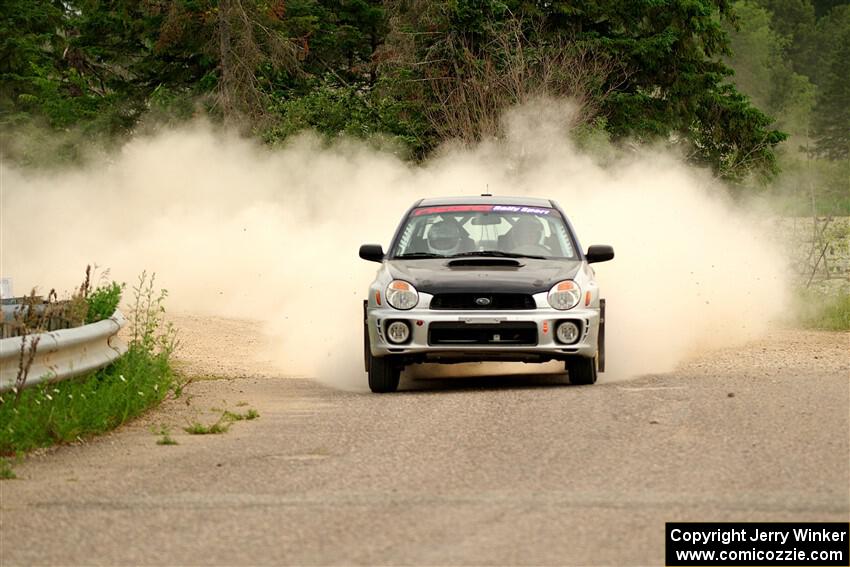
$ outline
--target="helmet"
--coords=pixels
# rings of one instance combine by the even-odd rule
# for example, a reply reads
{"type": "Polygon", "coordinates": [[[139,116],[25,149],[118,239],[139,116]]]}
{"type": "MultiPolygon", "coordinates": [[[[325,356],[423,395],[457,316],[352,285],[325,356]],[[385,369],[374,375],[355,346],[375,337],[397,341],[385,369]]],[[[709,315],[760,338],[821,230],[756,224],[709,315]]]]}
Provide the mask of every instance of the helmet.
{"type": "Polygon", "coordinates": [[[462,228],[458,223],[451,220],[443,220],[432,225],[428,233],[428,245],[430,250],[435,253],[446,255],[454,254],[460,247],[462,239],[462,228]]]}
{"type": "Polygon", "coordinates": [[[522,215],[517,221],[511,229],[511,233],[512,239],[515,245],[538,245],[543,235],[543,228],[539,220],[531,216],[522,215]]]}

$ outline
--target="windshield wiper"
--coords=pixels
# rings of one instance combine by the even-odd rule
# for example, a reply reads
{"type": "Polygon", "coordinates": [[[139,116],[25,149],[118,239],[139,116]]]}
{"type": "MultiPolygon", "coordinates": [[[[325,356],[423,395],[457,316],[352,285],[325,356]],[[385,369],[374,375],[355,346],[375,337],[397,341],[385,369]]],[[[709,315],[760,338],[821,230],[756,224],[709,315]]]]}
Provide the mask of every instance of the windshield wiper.
{"type": "Polygon", "coordinates": [[[433,253],[427,252],[411,252],[413,253],[408,253],[397,255],[393,257],[394,259],[403,258],[445,258],[445,256],[440,254],[433,253]]]}
{"type": "Polygon", "coordinates": [[[506,252],[495,250],[485,250],[483,251],[478,251],[466,252],[452,255],[451,258],[466,257],[476,256],[491,257],[522,258],[541,259],[547,259],[543,256],[533,255],[506,252]]]}

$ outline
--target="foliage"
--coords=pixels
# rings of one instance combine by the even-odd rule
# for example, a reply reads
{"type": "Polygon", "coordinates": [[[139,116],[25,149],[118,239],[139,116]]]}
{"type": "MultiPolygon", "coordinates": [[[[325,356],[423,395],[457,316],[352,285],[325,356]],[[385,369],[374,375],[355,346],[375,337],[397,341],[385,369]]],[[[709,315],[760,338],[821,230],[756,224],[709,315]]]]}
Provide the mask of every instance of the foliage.
{"type": "Polygon", "coordinates": [[[138,279],[138,283],[133,287],[134,299],[129,319],[132,337],[130,345],[137,345],[145,352],[165,352],[170,354],[174,347],[174,338],[176,334],[171,323],[166,323],[164,319],[165,309],[164,304],[168,294],[166,289],[160,289],[157,295],[155,288],[155,273],[149,276],[144,270],[138,279]]]}
{"type": "Polygon", "coordinates": [[[614,58],[625,62],[630,73],[628,80],[606,104],[606,115],[610,130],[615,137],[632,136],[642,139],[677,135],[693,142],[692,159],[710,165],[724,176],[738,179],[753,171],[770,173],[774,171],[773,149],[785,136],[768,127],[771,120],[723,80],[731,71],[718,58],[728,53],[728,40],[720,21],[731,17],[729,4],[724,0],[695,2],[683,0],[648,4],[610,0],[606,2],[554,3],[554,11],[570,32],[597,44],[614,58]]]}
{"type": "MultiPolygon", "coordinates": [[[[781,199],[783,212],[795,215],[850,215],[850,84],[846,79],[850,72],[850,5],[845,2],[813,2],[809,0],[739,0],[732,5],[738,17],[736,26],[727,25],[733,53],[727,60],[736,73],[729,79],[757,105],[776,118],[772,126],[788,132],[789,140],[776,153],[777,163],[783,172],[769,190],[781,199]]],[[[744,186],[759,187],[748,180],[744,186]]]]}
{"type": "Polygon", "coordinates": [[[850,160],[850,77],[850,27],[850,6],[846,11],[846,26],[831,57],[832,61],[819,92],[813,118],[813,129],[817,154],[831,160],[850,160]]]}
{"type": "Polygon", "coordinates": [[[4,458],[0,458],[0,480],[9,480],[17,478],[17,477],[8,459],[4,458]]]}
{"type": "Polygon", "coordinates": [[[244,413],[238,413],[227,411],[223,412],[223,418],[232,421],[253,420],[259,418],[259,413],[254,408],[250,408],[244,413]]]}
{"type": "MultiPolygon", "coordinates": [[[[518,50],[504,47],[519,45],[533,61],[551,47],[567,46],[592,54],[591,60],[613,62],[617,67],[607,68],[577,93],[599,106],[599,112],[613,140],[629,138],[645,141],[672,140],[689,144],[692,160],[711,166],[723,176],[739,179],[751,172],[770,175],[775,169],[773,150],[785,135],[769,128],[770,120],[723,79],[731,72],[719,58],[728,52],[728,38],[719,21],[733,16],[726,0],[669,0],[649,3],[618,0],[538,3],[460,0],[438,4],[439,8],[417,2],[402,4],[392,19],[399,28],[391,35],[388,52],[398,54],[395,64],[408,68],[422,84],[423,111],[447,101],[446,95],[457,92],[453,84],[464,85],[483,66],[491,66],[508,81],[513,77],[504,65],[518,50]],[[409,34],[428,28],[411,42],[409,34]],[[513,31],[518,23],[522,27],[521,34],[513,31]]],[[[459,99],[449,104],[454,110],[478,102],[459,99]]],[[[558,96],[557,88],[543,86],[543,90],[558,96]]],[[[532,80],[539,80],[539,71],[531,73],[532,80]]]]}
{"type": "MultiPolygon", "coordinates": [[[[780,119],[781,127],[792,129],[796,143],[791,152],[801,149],[816,157],[834,160],[847,160],[850,146],[850,87],[846,79],[850,74],[850,4],[838,2],[813,2],[809,0],[757,0],[736,2],[735,6],[743,22],[737,38],[749,34],[751,41],[739,45],[731,62],[738,75],[743,75],[744,83],[736,79],[736,84],[780,119]],[[769,56],[759,56],[759,51],[770,50],[769,56]],[[770,92],[766,100],[762,92],[770,92]]],[[[733,33],[733,48],[736,39],[733,33]]]]}
{"type": "Polygon", "coordinates": [[[671,0],[632,2],[624,0],[528,2],[524,0],[187,0],[154,2],[143,0],[1,0],[0,38],[0,121],[10,131],[23,133],[3,140],[1,149],[12,159],[26,163],[81,159],[90,140],[108,145],[148,126],[185,120],[202,113],[215,119],[236,121],[273,145],[308,127],[330,138],[340,135],[391,140],[419,159],[452,135],[472,139],[498,131],[497,109],[535,94],[578,97],[587,113],[580,118],[602,127],[612,144],[624,139],[682,145],[693,162],[711,166],[718,174],[733,180],[768,176],[777,170],[777,150],[786,130],[791,136],[791,152],[805,145],[822,157],[844,160],[846,99],[848,6],[829,0],[671,0]],[[57,142],[49,136],[28,145],[33,124],[67,132],[69,141],[57,142]]]}
{"type": "Polygon", "coordinates": [[[244,413],[238,413],[225,410],[222,412],[217,421],[209,425],[205,425],[197,421],[193,422],[183,429],[188,433],[195,435],[221,434],[226,433],[234,422],[239,421],[249,421],[259,418],[259,413],[254,408],[250,408],[244,413]]]}
{"type": "Polygon", "coordinates": [[[808,291],[802,295],[799,308],[801,324],[805,327],[814,329],[838,331],[850,331],[850,288],[845,286],[833,291],[816,290],[808,291]]]}
{"type": "Polygon", "coordinates": [[[769,10],[747,0],[734,3],[738,24],[728,26],[733,54],[727,59],[735,74],[730,79],[740,91],[750,97],[757,106],[776,118],[776,125],[791,135],[793,141],[803,144],[809,126],[808,121],[814,103],[815,87],[806,76],[796,73],[788,56],[789,43],[788,38],[775,29],[777,19],[769,10]]]}
{"type": "Polygon", "coordinates": [[[205,425],[197,421],[191,423],[182,430],[191,435],[217,435],[222,433],[226,433],[230,430],[230,426],[237,421],[251,421],[260,417],[259,412],[253,408],[249,408],[245,413],[239,413],[226,410],[222,412],[218,419],[213,424],[205,425]]]}
{"type": "Polygon", "coordinates": [[[22,391],[16,401],[16,392],[8,392],[0,397],[0,454],[11,454],[57,443],[70,442],[115,428],[160,402],[178,382],[171,365],[171,355],[175,347],[175,331],[170,327],[164,325],[162,319],[164,294],[154,295],[153,279],[143,276],[137,286],[135,308],[131,318],[133,337],[127,353],[111,365],[78,379],[36,386],[22,391]]]}
{"type": "Polygon", "coordinates": [[[46,298],[37,295],[35,289],[31,290],[30,294],[22,299],[13,314],[13,320],[4,325],[9,336],[23,336],[76,327],[110,318],[118,307],[122,296],[123,284],[112,282],[100,285],[93,290],[91,286],[91,266],[87,266],[84,280],[69,298],[60,300],[55,290],[50,290],[46,298]]]}
{"type": "Polygon", "coordinates": [[[422,149],[425,126],[422,120],[414,113],[410,113],[406,103],[383,95],[381,85],[360,87],[342,84],[329,76],[310,84],[305,93],[300,95],[292,91],[270,106],[270,114],[273,118],[272,125],[262,131],[262,136],[265,141],[274,145],[303,130],[312,129],[329,138],[345,135],[365,139],[381,135],[388,137],[415,152],[422,149]]]}
{"type": "Polygon", "coordinates": [[[806,74],[806,70],[810,67],[810,60],[814,55],[811,51],[814,31],[816,27],[816,12],[813,3],[809,0],[756,0],[753,4],[758,4],[769,16],[771,20],[771,32],[782,38],[785,64],[790,64],[795,72],[806,74]]]}
{"type": "Polygon", "coordinates": [[[99,286],[92,291],[86,299],[88,307],[85,323],[87,324],[110,318],[115,312],[120,302],[123,290],[123,285],[116,282],[112,282],[108,284],[99,286]]]}
{"type": "Polygon", "coordinates": [[[805,154],[789,155],[781,155],[783,172],[777,183],[770,188],[771,201],[780,214],[792,216],[812,216],[816,217],[831,216],[850,217],[850,160],[836,161],[814,158],[805,154]]]}
{"type": "Polygon", "coordinates": [[[577,127],[594,122],[599,117],[599,124],[608,124],[599,113],[611,94],[626,80],[624,68],[609,56],[585,45],[547,34],[540,19],[532,26],[516,18],[509,18],[502,22],[482,21],[470,24],[471,13],[465,11],[455,15],[465,33],[450,34],[430,47],[428,57],[445,62],[425,69],[426,96],[432,101],[423,108],[434,133],[441,139],[455,139],[470,143],[502,135],[501,117],[506,108],[542,97],[569,98],[575,111],[571,117],[571,127],[577,127]]]}
{"type": "Polygon", "coordinates": [[[221,419],[212,424],[204,425],[199,422],[194,422],[183,429],[188,433],[194,435],[198,435],[221,434],[226,433],[229,429],[230,423],[221,419]]]}
{"type": "Polygon", "coordinates": [[[777,222],[777,235],[783,243],[789,261],[788,265],[789,271],[795,277],[797,289],[794,295],[795,309],[799,323],[804,327],[831,330],[850,330],[850,283],[847,278],[850,267],[850,216],[838,217],[813,215],[809,217],[783,218],[777,222]]]}
{"type": "Polygon", "coordinates": [[[163,426],[159,429],[157,434],[161,436],[156,442],[157,445],[166,446],[171,446],[179,444],[171,436],[170,431],[167,427],[163,426]]]}

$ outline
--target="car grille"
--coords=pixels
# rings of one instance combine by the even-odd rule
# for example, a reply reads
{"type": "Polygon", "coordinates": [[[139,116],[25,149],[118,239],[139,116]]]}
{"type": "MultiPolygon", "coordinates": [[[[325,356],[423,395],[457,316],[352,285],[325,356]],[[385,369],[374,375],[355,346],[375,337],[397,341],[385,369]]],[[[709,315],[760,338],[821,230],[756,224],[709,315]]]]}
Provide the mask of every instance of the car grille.
{"type": "Polygon", "coordinates": [[[430,309],[443,310],[473,310],[477,309],[492,310],[516,310],[535,309],[536,305],[533,297],[529,294],[507,293],[444,293],[434,295],[430,304],[430,309]]]}
{"type": "Polygon", "coordinates": [[[533,322],[503,322],[492,324],[470,324],[462,322],[434,322],[429,325],[428,338],[429,345],[451,345],[455,346],[478,345],[493,345],[532,346],[537,345],[538,339],[537,325],[533,322]]]}

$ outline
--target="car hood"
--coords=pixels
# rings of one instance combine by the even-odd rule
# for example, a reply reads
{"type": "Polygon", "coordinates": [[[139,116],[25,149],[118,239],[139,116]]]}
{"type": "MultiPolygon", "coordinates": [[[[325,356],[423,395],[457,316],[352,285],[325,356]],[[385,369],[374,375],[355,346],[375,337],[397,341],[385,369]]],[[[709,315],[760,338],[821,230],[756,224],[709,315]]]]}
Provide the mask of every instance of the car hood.
{"type": "Polygon", "coordinates": [[[385,263],[392,278],[408,281],[420,291],[431,294],[440,293],[474,293],[479,292],[500,293],[526,293],[531,294],[548,291],[557,282],[568,279],[573,279],[583,263],[579,260],[546,260],[527,258],[510,259],[473,257],[453,260],[441,259],[390,260],[385,263]]]}

